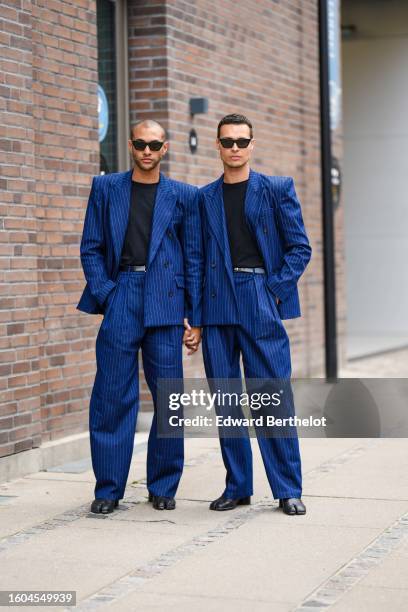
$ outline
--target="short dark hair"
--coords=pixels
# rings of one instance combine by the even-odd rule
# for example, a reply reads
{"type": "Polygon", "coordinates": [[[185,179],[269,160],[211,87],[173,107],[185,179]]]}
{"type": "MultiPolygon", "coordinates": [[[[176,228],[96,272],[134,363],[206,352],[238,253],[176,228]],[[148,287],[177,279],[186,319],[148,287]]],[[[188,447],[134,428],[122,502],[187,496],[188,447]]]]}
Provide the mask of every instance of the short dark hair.
{"type": "Polygon", "coordinates": [[[222,125],[235,124],[246,124],[250,129],[250,137],[253,138],[253,131],[252,124],[246,116],[238,114],[233,113],[225,116],[221,119],[218,125],[217,132],[217,138],[220,138],[220,133],[222,125]]]}

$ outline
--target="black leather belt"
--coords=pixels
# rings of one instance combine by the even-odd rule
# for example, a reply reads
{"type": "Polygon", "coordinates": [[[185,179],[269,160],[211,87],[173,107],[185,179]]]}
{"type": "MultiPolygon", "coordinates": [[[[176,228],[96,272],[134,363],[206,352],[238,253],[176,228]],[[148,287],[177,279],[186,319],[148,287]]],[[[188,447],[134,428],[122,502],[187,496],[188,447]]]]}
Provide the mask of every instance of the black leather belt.
{"type": "Polygon", "coordinates": [[[244,267],[235,267],[233,268],[234,272],[241,272],[256,273],[265,274],[265,269],[261,267],[248,268],[244,267]]]}
{"type": "Polygon", "coordinates": [[[140,266],[124,265],[120,265],[119,268],[119,270],[124,271],[146,271],[146,266],[140,266]]]}

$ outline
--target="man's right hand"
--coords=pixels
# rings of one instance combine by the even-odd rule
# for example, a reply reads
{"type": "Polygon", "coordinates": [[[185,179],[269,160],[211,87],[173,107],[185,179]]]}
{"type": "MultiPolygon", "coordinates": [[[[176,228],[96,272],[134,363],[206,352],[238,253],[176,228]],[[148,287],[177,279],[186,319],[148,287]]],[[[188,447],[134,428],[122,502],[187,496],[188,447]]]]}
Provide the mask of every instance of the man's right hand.
{"type": "Polygon", "coordinates": [[[199,344],[201,340],[201,327],[191,327],[189,324],[187,319],[184,319],[185,333],[184,331],[183,342],[188,350],[187,354],[190,355],[197,351],[199,344]]]}

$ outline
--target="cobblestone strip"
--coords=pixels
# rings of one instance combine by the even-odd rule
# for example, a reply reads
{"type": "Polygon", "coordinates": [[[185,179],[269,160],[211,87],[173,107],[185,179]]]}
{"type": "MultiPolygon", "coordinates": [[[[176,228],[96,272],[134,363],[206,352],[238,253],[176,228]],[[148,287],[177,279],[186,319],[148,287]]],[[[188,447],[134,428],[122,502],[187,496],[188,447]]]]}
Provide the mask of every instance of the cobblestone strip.
{"type": "MultiPolygon", "coordinates": [[[[276,507],[276,502],[272,501],[267,497],[248,508],[234,513],[233,517],[204,533],[193,538],[189,541],[160,555],[150,563],[139,567],[78,603],[74,612],[93,610],[115,601],[135,591],[141,586],[164,572],[166,568],[174,565],[178,562],[191,555],[197,550],[206,547],[216,540],[224,537],[256,517],[259,512],[276,507]]],[[[360,456],[374,444],[377,440],[371,440],[364,444],[360,444],[328,460],[305,474],[304,480],[308,481],[333,471],[338,467],[360,456]]],[[[194,464],[201,463],[202,458],[200,455],[200,460],[194,464]]],[[[73,610],[73,608],[66,608],[66,610],[73,610]]]]}
{"type": "Polygon", "coordinates": [[[332,473],[334,471],[339,467],[359,457],[373,447],[377,446],[381,441],[381,439],[367,439],[365,442],[340,453],[336,456],[331,458],[305,473],[303,476],[303,482],[311,482],[320,477],[326,474],[332,473]]]}
{"type": "Polygon", "coordinates": [[[401,544],[404,538],[408,538],[408,512],[396,521],[393,525],[389,527],[373,540],[373,542],[314,591],[296,608],[296,611],[307,611],[328,608],[336,603],[362,579],[367,575],[372,568],[380,564],[386,556],[401,544]]]}
{"type": "MultiPolygon", "coordinates": [[[[34,536],[44,532],[53,530],[66,524],[87,516],[90,512],[90,502],[87,503],[46,520],[33,526],[23,529],[11,535],[0,539],[0,554],[8,550],[14,546],[24,543],[34,536]]],[[[138,486],[128,486],[126,490],[126,496],[120,503],[119,510],[128,510],[131,505],[140,501],[140,490],[146,491],[145,483],[145,479],[141,479],[138,486]],[[128,492],[130,487],[137,491],[133,494],[128,492]]],[[[193,466],[202,464],[219,454],[214,451],[210,451],[201,454],[185,463],[186,466],[193,466]]],[[[106,520],[110,520],[114,515],[103,516],[92,515],[92,518],[106,520]]],[[[118,514],[118,510],[114,513],[118,514]]]]}
{"type": "MultiPolygon", "coordinates": [[[[67,511],[50,519],[48,519],[38,524],[19,531],[14,534],[5,537],[0,540],[0,554],[8,550],[14,546],[26,542],[32,537],[41,533],[52,530],[84,517],[89,513],[90,503],[88,503],[67,511]]],[[[354,447],[323,463],[305,474],[304,479],[305,482],[312,480],[324,474],[332,472],[337,467],[359,456],[371,447],[377,440],[370,440],[368,444],[354,447]]],[[[211,450],[197,456],[185,463],[186,467],[191,466],[200,465],[213,458],[219,456],[218,451],[211,450]]],[[[126,498],[119,505],[125,508],[127,503],[132,504],[140,500],[140,493],[129,494],[127,487],[126,498]]],[[[139,486],[144,489],[144,483],[139,480],[139,486]]],[[[133,489],[139,490],[138,486],[133,489]]]]}
{"type": "Polygon", "coordinates": [[[158,556],[150,562],[136,568],[126,575],[78,603],[75,607],[69,607],[64,610],[79,612],[94,610],[106,604],[111,603],[135,591],[141,586],[161,574],[168,568],[199,550],[224,537],[254,518],[259,512],[276,506],[276,502],[261,500],[248,509],[235,512],[233,517],[228,520],[180,545],[158,556]]]}
{"type": "MultiPolygon", "coordinates": [[[[46,520],[38,524],[21,530],[9,536],[4,537],[0,541],[0,554],[16,545],[24,543],[34,536],[42,533],[46,531],[50,531],[88,515],[90,511],[90,502],[78,507],[67,511],[52,518],[46,520]]],[[[140,500],[140,495],[127,495],[126,500],[122,505],[126,506],[126,502],[134,503],[140,500]]],[[[99,518],[96,514],[94,518],[99,518]]]]}

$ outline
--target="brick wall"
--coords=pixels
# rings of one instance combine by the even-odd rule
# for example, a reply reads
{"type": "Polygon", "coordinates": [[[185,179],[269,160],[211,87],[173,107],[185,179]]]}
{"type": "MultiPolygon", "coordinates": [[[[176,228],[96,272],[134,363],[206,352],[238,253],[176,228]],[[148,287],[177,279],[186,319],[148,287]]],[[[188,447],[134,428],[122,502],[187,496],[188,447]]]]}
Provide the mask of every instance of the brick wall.
{"type": "MultiPolygon", "coordinates": [[[[89,397],[95,374],[95,336],[102,317],[82,314],[75,308],[85,283],[78,253],[92,175],[98,174],[96,0],[79,0],[73,3],[56,0],[0,2],[0,40],[1,50],[0,97],[3,118],[0,129],[0,184],[2,188],[0,239],[0,387],[0,456],[35,447],[43,442],[87,429],[89,397]]],[[[323,273],[321,227],[318,34],[317,7],[312,0],[226,2],[171,0],[128,0],[130,123],[145,117],[157,118],[169,131],[171,146],[163,170],[175,178],[201,184],[214,179],[222,170],[214,146],[216,123],[227,112],[241,112],[253,119],[256,141],[252,167],[264,173],[293,175],[313,249],[313,259],[300,283],[303,318],[284,322],[291,339],[294,376],[324,375],[323,273]],[[209,114],[190,118],[188,99],[201,96],[209,98],[209,114]],[[197,130],[199,143],[197,155],[190,155],[187,136],[193,126],[197,130]]],[[[341,211],[336,216],[336,257],[340,275],[339,296],[343,290],[343,223],[341,211]]],[[[201,354],[185,360],[187,376],[203,374],[201,354]]],[[[151,405],[145,382],[141,387],[142,403],[151,405]]],[[[336,141],[336,154],[341,158],[340,134],[336,141]]],[[[344,333],[344,319],[340,310],[340,333],[344,333]]]]}
{"type": "Polygon", "coordinates": [[[92,175],[99,173],[99,148],[97,134],[97,72],[95,2],[88,0],[78,0],[74,3],[52,0],[0,2],[0,36],[1,54],[0,85],[2,116],[0,131],[0,182],[2,188],[0,246],[1,250],[0,353],[1,398],[0,407],[0,457],[38,446],[45,441],[87,428],[87,414],[84,403],[94,370],[94,342],[95,320],[91,317],[79,316],[75,306],[84,282],[79,259],[79,247],[85,206],[92,175]]]}
{"type": "MultiPolygon", "coordinates": [[[[128,0],[128,51],[129,73],[129,108],[131,125],[140,120],[147,118],[159,121],[167,130],[169,117],[167,68],[168,58],[168,46],[166,22],[166,0],[151,0],[147,3],[143,0],[128,0]]],[[[163,172],[168,172],[169,168],[166,158],[161,165],[163,172]]]]}
{"type": "Polygon", "coordinates": [[[36,0],[33,9],[34,120],[38,127],[35,131],[36,168],[35,172],[38,226],[38,284],[41,328],[41,416],[43,427],[42,442],[87,428],[87,415],[83,407],[94,363],[93,348],[93,321],[87,316],[78,317],[75,301],[84,283],[83,275],[78,256],[83,223],[83,214],[92,175],[99,172],[99,148],[97,132],[97,67],[95,2],[88,0],[72,2],[36,0]]]}
{"type": "MultiPolygon", "coordinates": [[[[221,167],[214,144],[217,123],[225,113],[238,112],[248,115],[253,122],[256,141],[252,167],[260,172],[293,176],[313,250],[312,260],[299,284],[303,318],[284,323],[291,338],[294,375],[324,375],[323,278],[320,159],[318,24],[317,4],[311,0],[260,1],[252,0],[238,3],[233,1],[198,0],[194,3],[181,0],[144,3],[130,0],[130,61],[131,121],[152,115],[169,127],[170,139],[168,170],[172,177],[198,184],[209,182],[220,174],[221,167]],[[209,101],[209,114],[190,117],[188,101],[192,97],[206,97],[209,101]],[[197,154],[191,156],[188,144],[188,133],[193,126],[197,131],[199,143],[197,154]]],[[[335,228],[341,237],[343,227],[340,222],[335,228]]]]}
{"type": "Polygon", "coordinates": [[[32,38],[32,10],[14,9],[12,3],[1,4],[0,39],[1,49],[0,72],[0,86],[2,118],[0,128],[0,183],[1,189],[0,264],[1,268],[0,297],[0,358],[1,392],[0,415],[0,454],[8,454],[39,445],[41,438],[40,405],[39,392],[40,384],[38,334],[38,278],[37,267],[38,247],[36,241],[37,222],[36,215],[36,200],[34,190],[34,150],[32,38]]]}

